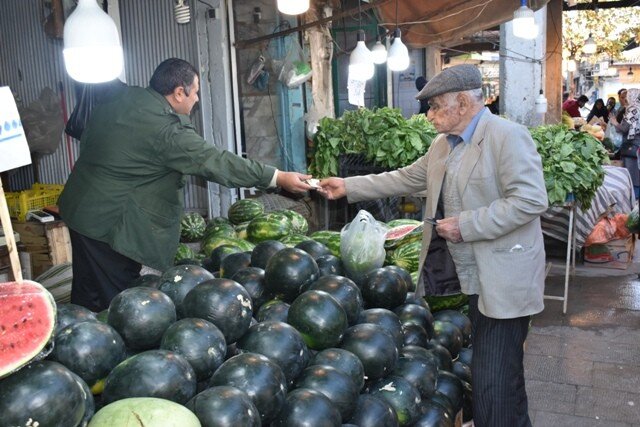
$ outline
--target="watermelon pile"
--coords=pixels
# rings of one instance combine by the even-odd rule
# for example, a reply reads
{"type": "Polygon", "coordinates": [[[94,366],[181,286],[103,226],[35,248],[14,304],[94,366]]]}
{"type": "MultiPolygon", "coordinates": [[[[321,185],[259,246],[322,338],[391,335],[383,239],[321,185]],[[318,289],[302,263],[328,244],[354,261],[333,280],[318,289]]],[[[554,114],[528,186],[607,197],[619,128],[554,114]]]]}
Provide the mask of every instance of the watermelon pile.
{"type": "MultiPolygon", "coordinates": [[[[202,262],[186,258],[154,279],[154,287],[139,283],[116,296],[107,312],[98,316],[74,305],[44,305],[38,309],[44,325],[40,329],[27,320],[23,332],[5,340],[0,334],[0,361],[8,367],[0,383],[0,412],[7,425],[25,425],[30,419],[42,426],[109,426],[137,424],[148,426],[231,426],[352,425],[369,426],[451,425],[461,411],[465,420],[471,420],[471,329],[469,319],[458,310],[432,311],[426,301],[412,294],[420,241],[411,235],[422,228],[420,224],[396,224],[389,227],[395,233],[386,237],[387,259],[395,262],[368,272],[360,285],[344,275],[340,257],[340,233],[327,230],[309,234],[304,218],[282,212],[267,212],[255,201],[242,201],[230,211],[230,218],[213,218],[205,225],[200,245],[205,253],[202,262]],[[46,342],[54,342],[55,348],[47,360],[41,360],[46,342]],[[56,313],[63,323],[54,335],[56,313]],[[243,239],[237,229],[241,224],[247,232],[243,239]],[[23,337],[39,337],[34,346],[23,337]]],[[[3,328],[21,327],[21,319],[8,316],[3,328]]],[[[12,304],[12,291],[0,289],[0,297],[12,304]]]]}

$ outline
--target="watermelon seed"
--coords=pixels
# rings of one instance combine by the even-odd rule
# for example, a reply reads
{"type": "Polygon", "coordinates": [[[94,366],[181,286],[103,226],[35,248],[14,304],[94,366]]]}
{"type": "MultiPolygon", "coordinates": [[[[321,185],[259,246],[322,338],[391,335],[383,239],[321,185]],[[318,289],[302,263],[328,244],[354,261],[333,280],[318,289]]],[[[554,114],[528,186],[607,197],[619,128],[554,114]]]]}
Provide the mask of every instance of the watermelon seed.
{"type": "Polygon", "coordinates": [[[4,325],[0,325],[0,330],[1,332],[5,332],[6,329],[4,325]]]}
{"type": "Polygon", "coordinates": [[[33,308],[33,304],[30,302],[28,303],[27,304],[28,309],[29,308],[33,308]]]}
{"type": "Polygon", "coordinates": [[[14,329],[18,329],[18,324],[16,323],[14,323],[13,326],[14,329]]]}

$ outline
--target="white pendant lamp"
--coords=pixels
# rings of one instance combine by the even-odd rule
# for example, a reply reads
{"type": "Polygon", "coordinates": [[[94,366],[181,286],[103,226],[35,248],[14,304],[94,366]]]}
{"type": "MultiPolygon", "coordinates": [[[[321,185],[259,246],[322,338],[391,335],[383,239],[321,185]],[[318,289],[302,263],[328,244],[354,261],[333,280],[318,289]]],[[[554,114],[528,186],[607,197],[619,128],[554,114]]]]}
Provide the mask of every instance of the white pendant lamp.
{"type": "Polygon", "coordinates": [[[304,13],[309,9],[310,4],[309,0],[277,0],[277,7],[280,12],[287,15],[296,15],[304,13]]]}
{"type": "Polygon", "coordinates": [[[394,29],[394,38],[388,52],[387,63],[388,68],[392,71],[401,71],[405,70],[409,67],[410,61],[408,50],[401,39],[401,32],[399,28],[394,29]]]}
{"type": "Polygon", "coordinates": [[[96,83],[109,81],[119,77],[123,67],[123,54],[117,29],[113,20],[100,8],[95,0],[79,0],[77,7],[67,20],[64,27],[64,46],[63,55],[66,69],[70,76],[75,80],[86,83],[96,83]]]}
{"type": "Polygon", "coordinates": [[[371,50],[373,57],[373,62],[376,64],[384,64],[387,60],[387,52],[386,47],[382,44],[379,35],[375,44],[371,50]]]}
{"type": "Polygon", "coordinates": [[[586,39],[582,48],[582,52],[586,55],[591,55],[595,54],[597,50],[597,46],[594,39],[593,38],[591,33],[590,33],[588,38],[586,39]]]}
{"type": "Polygon", "coordinates": [[[575,72],[577,68],[577,65],[575,60],[573,59],[571,59],[567,61],[567,71],[571,72],[575,72]]]}
{"type": "Polygon", "coordinates": [[[528,7],[526,0],[521,0],[521,7],[515,11],[512,23],[514,36],[525,39],[535,39],[538,34],[538,29],[535,23],[534,14],[533,10],[528,7]]]}
{"type": "Polygon", "coordinates": [[[349,68],[349,80],[354,80],[365,81],[373,77],[375,70],[372,52],[367,47],[365,43],[365,35],[363,30],[358,30],[357,37],[357,45],[350,55],[349,68]]]}

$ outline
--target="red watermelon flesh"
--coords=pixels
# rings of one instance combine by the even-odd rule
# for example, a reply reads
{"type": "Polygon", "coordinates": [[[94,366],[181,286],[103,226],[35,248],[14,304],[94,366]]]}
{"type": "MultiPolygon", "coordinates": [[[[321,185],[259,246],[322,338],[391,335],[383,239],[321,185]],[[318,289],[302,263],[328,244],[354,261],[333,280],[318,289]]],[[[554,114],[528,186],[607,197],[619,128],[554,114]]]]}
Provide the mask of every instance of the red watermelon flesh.
{"type": "Polygon", "coordinates": [[[41,284],[31,281],[24,281],[20,283],[14,282],[0,283],[0,378],[8,375],[25,365],[37,357],[42,358],[48,353],[43,350],[52,337],[56,320],[56,306],[52,296],[41,284]]]}
{"type": "Polygon", "coordinates": [[[408,225],[400,225],[392,228],[388,230],[385,236],[385,240],[395,240],[400,238],[416,229],[420,224],[410,224],[408,225]]]}

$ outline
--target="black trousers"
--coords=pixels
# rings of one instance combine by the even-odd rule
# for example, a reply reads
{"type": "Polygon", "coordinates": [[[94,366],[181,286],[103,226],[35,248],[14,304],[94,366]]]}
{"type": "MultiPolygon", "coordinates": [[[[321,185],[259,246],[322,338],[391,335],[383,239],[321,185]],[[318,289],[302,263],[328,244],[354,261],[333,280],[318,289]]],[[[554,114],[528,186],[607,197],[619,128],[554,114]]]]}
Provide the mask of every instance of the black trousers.
{"type": "Polygon", "coordinates": [[[472,295],[469,302],[472,326],[473,350],[472,366],[473,418],[475,427],[531,427],[531,422],[528,413],[528,404],[525,385],[523,360],[524,354],[523,345],[528,334],[530,316],[511,319],[495,319],[484,316],[478,309],[478,295],[472,295]]]}
{"type": "Polygon", "coordinates": [[[107,244],[87,237],[70,229],[73,261],[72,267],[73,277],[71,295],[71,303],[83,306],[95,312],[101,311],[108,308],[111,301],[118,293],[127,288],[130,283],[140,275],[141,264],[115,251],[107,244]]]}

